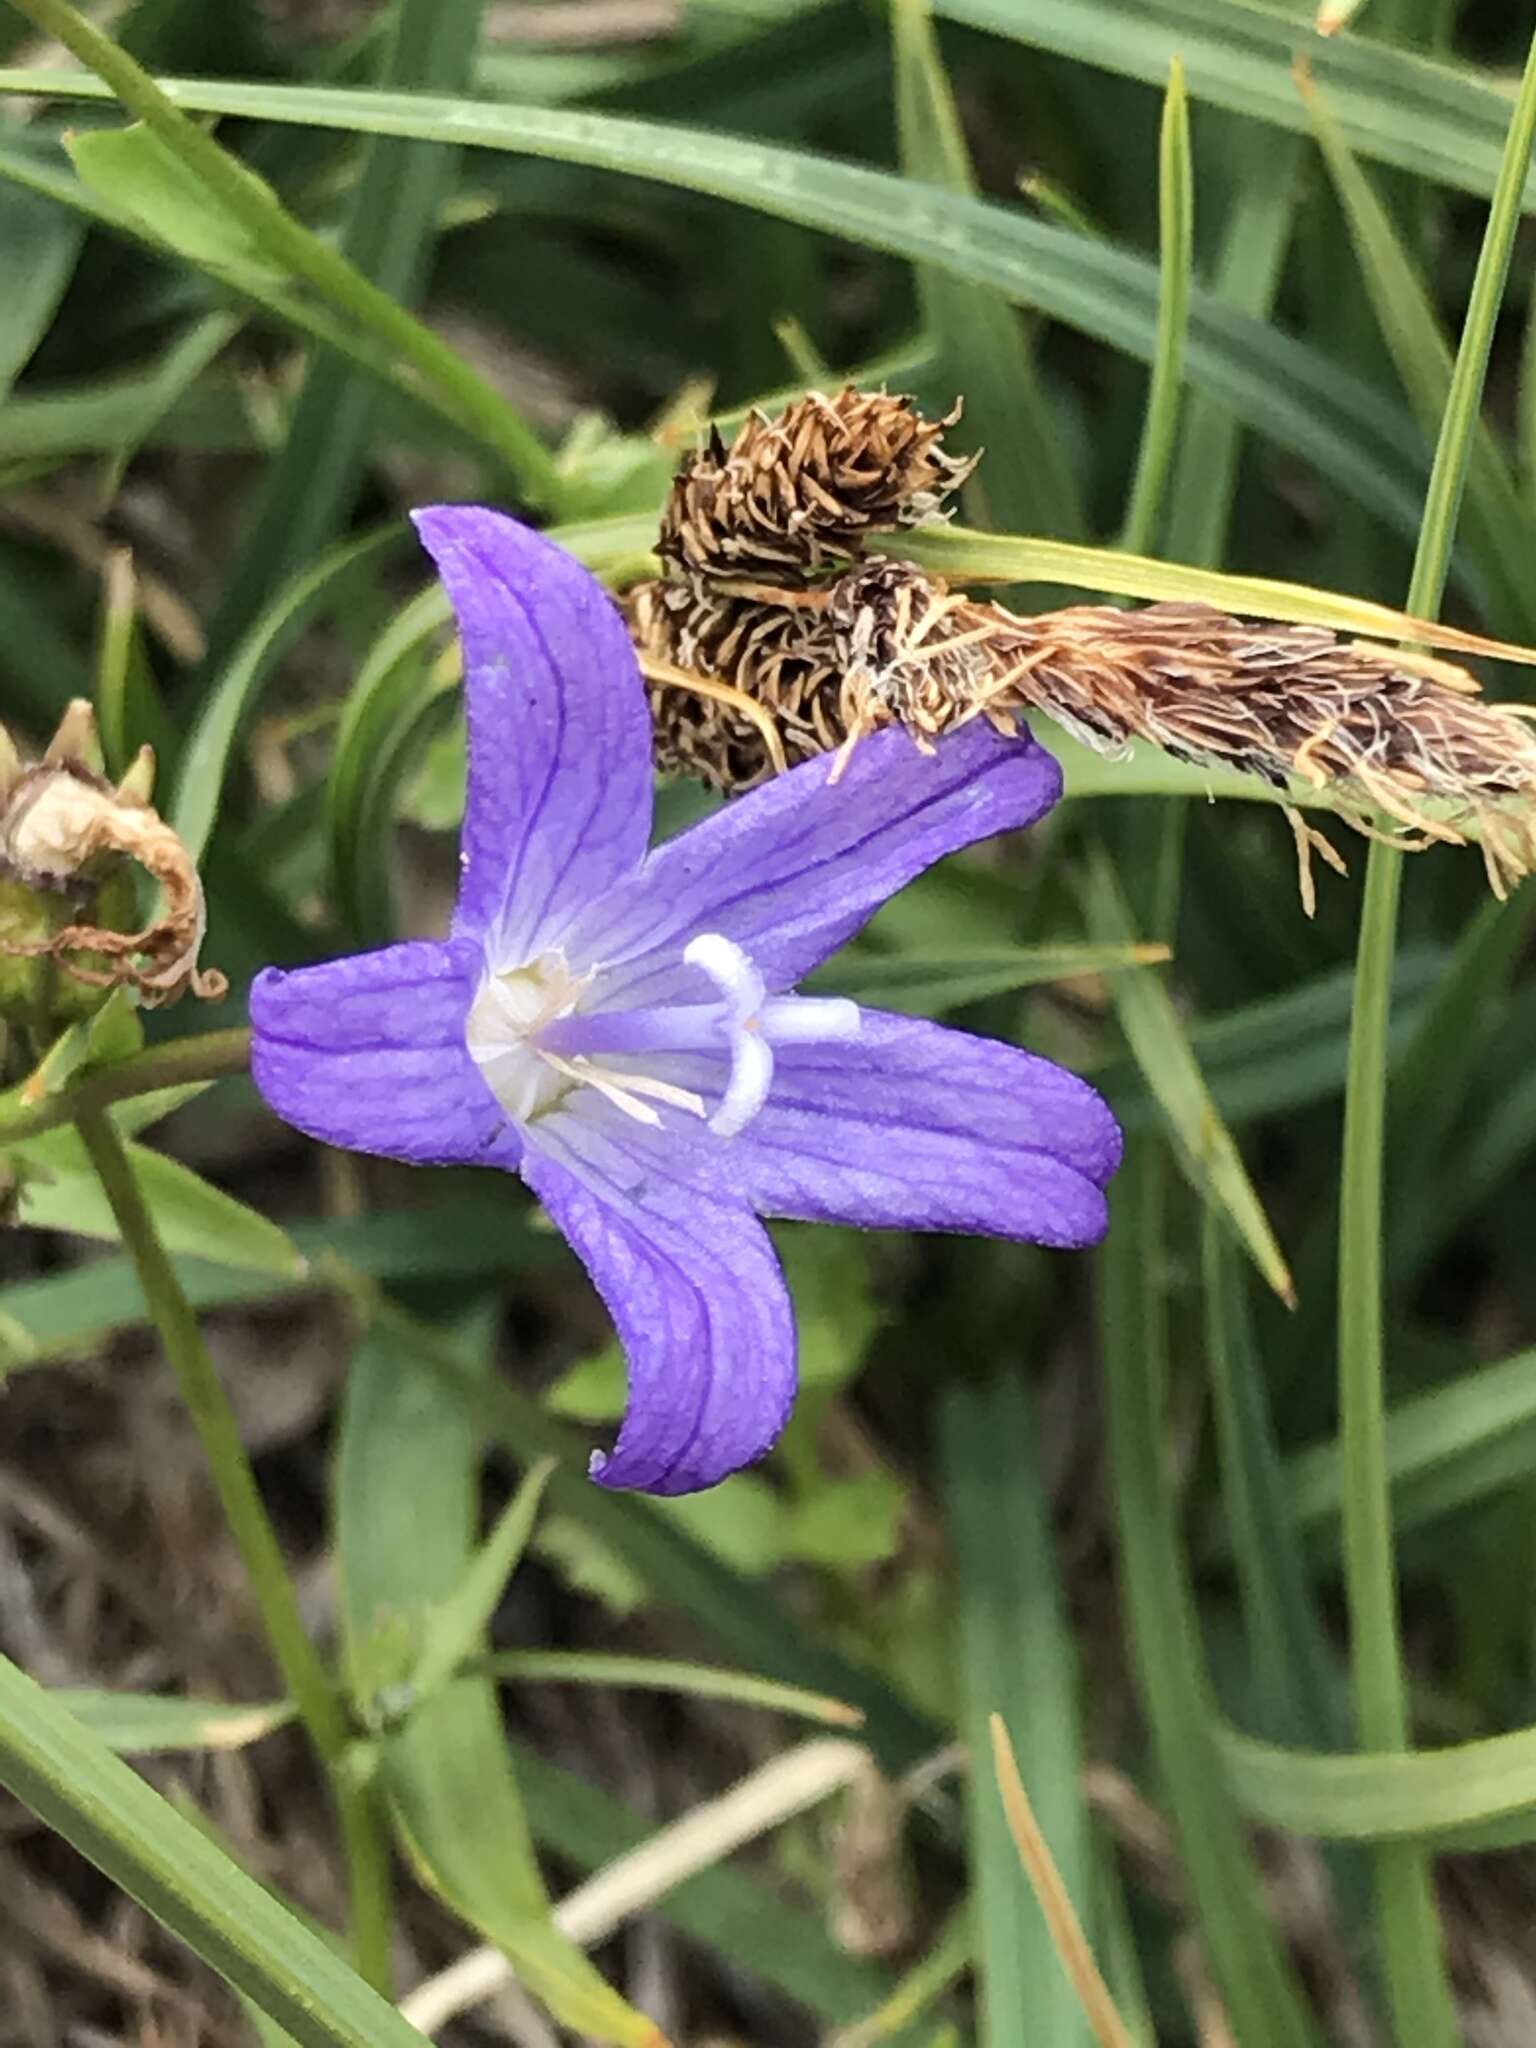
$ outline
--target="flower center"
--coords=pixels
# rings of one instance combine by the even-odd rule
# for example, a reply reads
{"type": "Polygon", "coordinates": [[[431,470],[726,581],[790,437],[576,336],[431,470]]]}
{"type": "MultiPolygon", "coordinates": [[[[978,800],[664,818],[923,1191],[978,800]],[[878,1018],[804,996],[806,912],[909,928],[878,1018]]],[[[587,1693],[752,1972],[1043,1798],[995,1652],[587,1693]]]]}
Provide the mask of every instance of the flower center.
{"type": "MultiPolygon", "coordinates": [[[[734,1136],[761,1110],[772,1084],[775,1045],[849,1039],[861,1028],[858,1007],[849,1000],[770,996],[751,958],[721,934],[702,934],[685,947],[682,964],[695,970],[701,993],[713,985],[714,999],[615,1009],[583,1007],[584,1000],[601,999],[601,969],[573,973],[562,951],[554,948],[518,968],[486,973],[469,1014],[466,1037],[469,1052],[508,1114],[521,1123],[547,1113],[582,1088],[590,1088],[634,1120],[659,1126],[663,1106],[706,1120],[717,1136],[734,1136]],[[713,1110],[698,1090],[666,1077],[681,1055],[727,1056],[726,1076],[713,1110]]],[[[690,1079],[697,1075],[697,1059],[686,1066],[690,1079]]]]}

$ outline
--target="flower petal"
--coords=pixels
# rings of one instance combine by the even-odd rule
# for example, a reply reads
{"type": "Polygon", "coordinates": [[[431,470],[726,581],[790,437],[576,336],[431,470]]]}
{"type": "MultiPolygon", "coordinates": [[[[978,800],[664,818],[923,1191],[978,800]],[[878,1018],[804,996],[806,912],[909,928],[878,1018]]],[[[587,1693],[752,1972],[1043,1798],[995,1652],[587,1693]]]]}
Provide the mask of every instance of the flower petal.
{"type": "Polygon", "coordinates": [[[740,1204],[680,1185],[663,1173],[639,1173],[620,1139],[608,1145],[570,1115],[543,1119],[523,1158],[522,1175],[582,1258],[612,1315],[627,1353],[630,1389],[627,1413],[612,1453],[594,1456],[593,1476],[606,1486],[678,1495],[708,1487],[764,1454],[784,1427],[795,1393],[795,1333],[791,1304],[774,1249],[756,1218],[740,1204]]]}
{"type": "MultiPolygon", "coordinates": [[[[1056,1064],[1014,1047],[921,1020],[865,1008],[858,1038],[777,1047],[772,1088],[764,1106],[740,1134],[723,1141],[686,1119],[670,1119],[663,1130],[622,1135],[629,1148],[652,1166],[746,1202],[764,1214],[873,1227],[960,1231],[1067,1248],[1096,1243],[1107,1226],[1104,1187],[1121,1160],[1120,1128],[1096,1090],[1056,1064]]],[[[714,1101],[724,1085],[724,1060],[690,1054],[668,1062],[667,1078],[714,1101]]],[[[613,1136],[614,1121],[606,1111],[597,1120],[613,1136]]]]}
{"type": "Polygon", "coordinates": [[[830,756],[803,764],[727,806],[655,851],[639,875],[583,921],[575,942],[583,956],[604,962],[604,1004],[652,1000],[667,991],[680,946],[698,932],[722,933],[749,953],[771,990],[786,989],[849,939],[881,904],[936,860],[975,841],[1033,823],[1058,800],[1062,779],[1058,763],[1025,732],[1007,738],[979,719],[924,754],[905,731],[887,730],[859,743],[840,782],[833,783],[830,756]]]}
{"type": "Polygon", "coordinates": [[[318,1139],[344,1148],[422,1163],[481,1163],[515,1167],[520,1149],[516,1134],[473,1063],[465,1043],[465,1020],[481,974],[480,950],[472,943],[415,941],[294,971],[264,970],[250,992],[253,1079],[269,1104],[285,1120],[318,1139]]]}
{"type": "Polygon", "coordinates": [[[742,1196],[765,1213],[883,1227],[952,1230],[1061,1247],[1092,1245],[1103,1236],[1109,1218],[1103,1188],[1121,1161],[1121,1130],[1103,1100],[1087,1083],[1048,1060],[1007,1045],[921,1020],[865,1009],[860,1037],[850,1041],[780,1048],[771,1096],[726,1163],[742,1196]]]}
{"type": "Polygon", "coordinates": [[[519,963],[556,941],[576,911],[634,873],[646,852],[651,824],[651,727],[645,691],[625,627],[610,597],[576,559],[541,535],[500,514],[469,505],[419,511],[415,521],[455,610],[464,651],[470,758],[468,795],[461,841],[462,876],[454,932],[487,936],[494,957],[519,963]]]}

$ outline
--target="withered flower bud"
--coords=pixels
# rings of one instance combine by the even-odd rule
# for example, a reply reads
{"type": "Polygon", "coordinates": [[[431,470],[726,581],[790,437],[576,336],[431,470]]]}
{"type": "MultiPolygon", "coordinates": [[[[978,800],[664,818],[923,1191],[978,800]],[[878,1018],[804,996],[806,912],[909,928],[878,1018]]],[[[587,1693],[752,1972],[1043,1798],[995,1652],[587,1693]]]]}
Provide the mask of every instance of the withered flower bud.
{"type": "Polygon", "coordinates": [[[925,421],[908,398],[847,388],[832,398],[812,392],[772,418],[754,411],[728,447],[717,433],[681,467],[663,512],[657,552],[674,571],[718,577],[747,575],[792,582],[827,565],[855,558],[869,532],[908,529],[938,516],[945,499],[969,475],[976,458],[951,456],[942,446],[943,432],[959,418],[959,405],[944,420],[925,421]]]}
{"type": "Polygon", "coordinates": [[[90,1005],[79,993],[131,986],[149,1006],[172,1000],[186,990],[215,1001],[228,986],[223,975],[196,965],[206,920],[201,882],[185,846],[150,804],[154,758],[146,747],[115,789],[102,774],[92,707],[79,699],[70,705],[41,762],[24,767],[7,736],[0,747],[0,960],[19,964],[0,971],[0,1000],[9,995],[35,1012],[42,997],[36,969],[50,962],[64,978],[46,1007],[59,1016],[90,1005]],[[144,868],[161,887],[160,913],[149,926],[131,930],[131,863],[144,868]]]}

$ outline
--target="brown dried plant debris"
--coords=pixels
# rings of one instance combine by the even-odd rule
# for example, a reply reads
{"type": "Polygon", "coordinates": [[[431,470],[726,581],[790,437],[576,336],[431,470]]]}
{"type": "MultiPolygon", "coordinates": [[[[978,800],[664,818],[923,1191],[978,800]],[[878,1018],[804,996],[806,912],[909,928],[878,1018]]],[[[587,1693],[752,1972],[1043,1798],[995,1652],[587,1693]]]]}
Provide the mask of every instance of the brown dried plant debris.
{"type": "Polygon", "coordinates": [[[73,979],[93,987],[131,986],[148,1006],[170,1002],[188,989],[205,1000],[219,1000],[228,988],[224,975],[196,964],[207,921],[201,880],[185,845],[149,802],[154,772],[153,753],[145,747],[116,788],[100,772],[94,713],[85,700],[71,702],[41,761],[26,766],[0,728],[0,876],[39,897],[82,906],[82,914],[41,935],[0,939],[0,955],[50,958],[73,979]],[[158,917],[138,931],[121,931],[88,920],[95,888],[125,862],[137,863],[160,885],[161,899],[158,917]]]}
{"type": "Polygon", "coordinates": [[[968,475],[976,458],[951,456],[942,448],[943,433],[959,419],[959,405],[941,421],[925,421],[908,398],[860,392],[850,386],[832,398],[812,392],[773,418],[753,411],[728,447],[714,429],[705,448],[684,460],[664,509],[656,551],[673,574],[718,578],[746,573],[794,585],[826,566],[857,558],[867,534],[913,527],[938,517],[944,500],[968,475]]]}
{"type": "MultiPolygon", "coordinates": [[[[1139,738],[1186,762],[1250,772],[1281,792],[1298,782],[1317,791],[1357,830],[1407,850],[1478,838],[1496,895],[1536,867],[1536,737],[1525,723],[1533,708],[1484,702],[1475,679],[1449,661],[1342,638],[1324,627],[1250,623],[1203,604],[1083,605],[1028,618],[966,595],[904,560],[873,554],[816,580],[834,551],[860,552],[866,531],[930,516],[964,469],[943,456],[937,438],[949,421],[920,423],[908,403],[845,392],[834,402],[813,395],[771,422],[753,419],[728,451],[716,447],[681,470],[661,524],[665,575],[628,593],[631,631],[651,686],[658,766],[738,793],[780,770],[896,722],[925,746],[980,714],[1010,732],[1019,714],[1038,709],[1094,750],[1116,756],[1139,738]],[[895,468],[882,489],[871,472],[888,454],[895,468]],[[853,437],[872,421],[881,431],[859,451],[853,437]]],[[[1289,804],[1306,904],[1312,907],[1311,852],[1343,867],[1324,835],[1289,804]]]]}

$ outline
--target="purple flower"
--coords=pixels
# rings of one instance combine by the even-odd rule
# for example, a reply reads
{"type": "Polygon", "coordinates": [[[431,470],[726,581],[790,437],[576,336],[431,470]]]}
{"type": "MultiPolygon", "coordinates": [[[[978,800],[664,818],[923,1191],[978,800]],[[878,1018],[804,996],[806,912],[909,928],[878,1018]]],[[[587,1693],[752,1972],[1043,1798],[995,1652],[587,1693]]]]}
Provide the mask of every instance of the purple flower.
{"type": "Polygon", "coordinates": [[[826,759],[802,765],[651,852],[651,734],[646,696],[621,617],[590,573],[548,540],[489,510],[453,506],[420,513],[417,523],[456,610],[465,656],[470,768],[457,907],[447,941],[412,941],[294,972],[264,971],[251,990],[254,1077],[271,1106],[297,1127],[331,1144],[417,1162],[487,1164],[519,1172],[586,1263],[628,1350],[631,1403],[613,1452],[592,1461],[603,1484],[675,1494],[706,1487],[766,1451],[785,1423],[795,1387],[795,1335],[786,1284],[759,1215],[986,1234],[1064,1247],[1095,1243],[1107,1226],[1103,1188],[1121,1156],[1118,1126],[1087,1084],[1034,1055],[931,1023],[793,993],[796,982],[851,937],[882,902],[946,853],[1036,820],[1060,795],[1059,768],[1030,738],[1004,739],[979,720],[925,755],[899,730],[865,739],[835,785],[826,759]]]}

